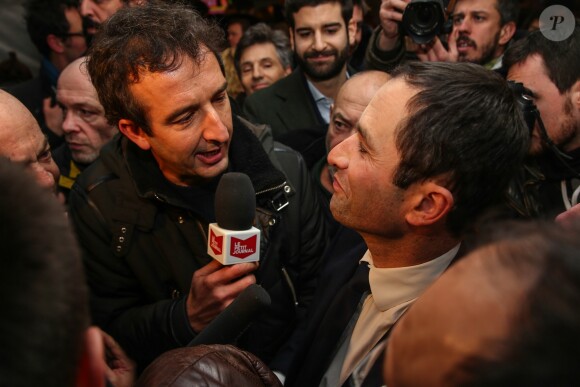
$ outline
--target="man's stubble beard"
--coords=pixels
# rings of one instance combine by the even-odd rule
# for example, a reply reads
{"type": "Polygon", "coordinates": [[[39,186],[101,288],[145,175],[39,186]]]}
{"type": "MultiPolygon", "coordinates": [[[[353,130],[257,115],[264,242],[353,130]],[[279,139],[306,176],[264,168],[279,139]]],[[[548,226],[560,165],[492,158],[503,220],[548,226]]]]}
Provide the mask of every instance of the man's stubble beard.
{"type": "Polygon", "coordinates": [[[342,50],[327,50],[326,53],[330,53],[331,51],[335,58],[332,64],[328,68],[320,70],[308,63],[307,59],[297,54],[295,56],[298,64],[304,73],[311,79],[315,81],[325,81],[334,78],[339,75],[348,61],[349,55],[348,35],[347,34],[346,45],[342,50]]]}
{"type": "MultiPolygon", "coordinates": [[[[573,107],[571,98],[567,98],[564,104],[563,111],[566,118],[562,123],[556,136],[548,134],[550,139],[559,150],[566,152],[570,152],[576,149],[570,149],[564,150],[567,145],[575,141],[577,136],[580,136],[580,121],[576,120],[573,114],[573,107]]],[[[533,145],[530,151],[530,155],[536,156],[550,152],[550,147],[540,137],[539,144],[533,145]]]]}
{"type": "Polygon", "coordinates": [[[458,60],[461,62],[468,62],[477,64],[484,65],[488,63],[494,59],[494,55],[499,43],[501,28],[496,34],[493,39],[489,44],[485,46],[481,46],[482,48],[482,53],[480,57],[470,60],[465,57],[459,56],[458,60]]]}

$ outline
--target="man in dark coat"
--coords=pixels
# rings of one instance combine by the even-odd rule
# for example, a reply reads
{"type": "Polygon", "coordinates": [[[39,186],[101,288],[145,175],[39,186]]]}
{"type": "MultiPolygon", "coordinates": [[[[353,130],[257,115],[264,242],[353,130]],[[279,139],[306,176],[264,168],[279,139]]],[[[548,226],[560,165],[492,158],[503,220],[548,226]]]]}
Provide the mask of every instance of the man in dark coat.
{"type": "Polygon", "coordinates": [[[184,6],[149,4],[144,6],[124,8],[111,17],[96,37],[91,49],[88,69],[109,121],[117,124],[122,135],[103,148],[100,158],[80,175],[70,197],[70,211],[80,239],[92,298],[91,307],[95,322],[113,335],[142,368],[156,356],[169,349],[186,345],[247,287],[256,281],[269,291],[273,305],[239,339],[238,344],[267,361],[284,342],[309,303],[315,288],[325,236],[322,213],[302,159],[293,151],[271,141],[267,131],[252,132],[247,124],[231,114],[224,75],[219,56],[222,46],[220,29],[184,6]],[[207,225],[215,221],[214,196],[218,180],[227,170],[248,174],[256,192],[256,226],[262,230],[260,265],[245,263],[225,267],[207,255],[207,225]]]}
{"type": "Polygon", "coordinates": [[[287,0],[285,4],[286,18],[290,27],[289,31],[298,66],[294,72],[266,89],[258,91],[245,100],[245,113],[253,122],[271,125],[275,140],[293,130],[317,128],[312,137],[324,137],[330,114],[330,107],[340,88],[347,78],[347,66],[350,40],[354,39],[355,27],[350,21],[352,14],[352,0],[287,0]]]}
{"type": "Polygon", "coordinates": [[[466,232],[486,210],[501,200],[513,173],[522,162],[529,145],[529,137],[511,89],[499,75],[473,64],[422,63],[416,61],[400,67],[375,95],[359,120],[356,133],[334,147],[327,158],[335,170],[330,208],[336,220],[360,233],[368,248],[357,268],[344,259],[345,267],[327,265],[321,277],[321,283],[309,313],[301,347],[296,350],[284,386],[383,386],[380,358],[391,327],[420,294],[440,275],[456,257],[466,232]]]}

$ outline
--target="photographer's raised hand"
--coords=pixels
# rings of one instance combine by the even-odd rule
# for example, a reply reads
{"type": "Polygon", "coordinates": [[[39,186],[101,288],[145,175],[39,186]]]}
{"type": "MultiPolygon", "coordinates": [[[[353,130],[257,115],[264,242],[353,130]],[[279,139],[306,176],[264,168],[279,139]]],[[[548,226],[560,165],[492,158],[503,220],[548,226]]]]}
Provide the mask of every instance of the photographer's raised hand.
{"type": "Polygon", "coordinates": [[[444,46],[439,37],[435,37],[432,41],[426,44],[419,45],[419,49],[417,51],[417,56],[421,61],[442,62],[458,62],[458,52],[456,43],[457,35],[456,31],[454,31],[449,35],[448,48],[444,46]]]}
{"type": "Polygon", "coordinates": [[[390,51],[395,48],[400,37],[399,24],[402,20],[404,10],[411,1],[412,0],[382,0],[379,12],[380,25],[382,30],[377,43],[379,49],[383,51],[390,51]]]}

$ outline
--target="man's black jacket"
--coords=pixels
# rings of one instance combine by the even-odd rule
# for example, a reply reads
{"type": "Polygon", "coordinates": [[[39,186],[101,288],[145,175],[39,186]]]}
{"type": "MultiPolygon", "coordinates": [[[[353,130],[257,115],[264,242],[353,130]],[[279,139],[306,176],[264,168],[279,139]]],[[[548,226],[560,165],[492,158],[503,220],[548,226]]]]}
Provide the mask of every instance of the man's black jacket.
{"type": "MultiPolygon", "coordinates": [[[[70,213],[82,247],[87,278],[91,291],[91,306],[93,321],[113,335],[142,368],[164,351],[187,344],[195,335],[189,325],[185,310],[185,298],[188,293],[193,272],[212,260],[206,253],[208,224],[212,219],[203,219],[199,204],[184,200],[163,176],[150,152],[143,151],[120,135],[103,148],[100,158],[80,175],[70,195],[70,213]]],[[[302,158],[289,148],[273,142],[267,131],[253,132],[236,117],[229,152],[229,170],[248,174],[256,191],[256,226],[262,230],[261,263],[256,273],[257,281],[269,292],[273,305],[244,335],[237,344],[256,354],[267,362],[285,341],[310,302],[315,288],[325,242],[325,233],[321,209],[302,158]]]]}

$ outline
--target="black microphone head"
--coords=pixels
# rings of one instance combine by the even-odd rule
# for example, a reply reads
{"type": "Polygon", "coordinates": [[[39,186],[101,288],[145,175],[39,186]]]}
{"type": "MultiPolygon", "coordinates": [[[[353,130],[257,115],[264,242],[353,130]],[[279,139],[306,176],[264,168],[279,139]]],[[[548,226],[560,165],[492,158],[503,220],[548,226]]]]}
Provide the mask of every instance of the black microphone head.
{"type": "Polygon", "coordinates": [[[246,174],[235,172],[230,172],[223,175],[218,184],[215,195],[215,213],[217,224],[222,228],[229,230],[247,230],[252,227],[256,208],[255,199],[255,191],[249,178],[246,174]]]}

